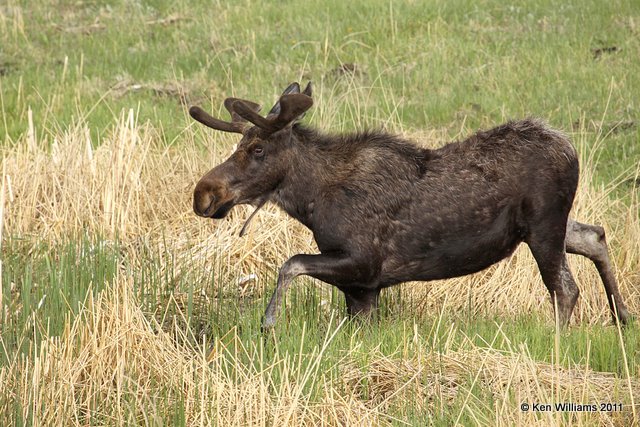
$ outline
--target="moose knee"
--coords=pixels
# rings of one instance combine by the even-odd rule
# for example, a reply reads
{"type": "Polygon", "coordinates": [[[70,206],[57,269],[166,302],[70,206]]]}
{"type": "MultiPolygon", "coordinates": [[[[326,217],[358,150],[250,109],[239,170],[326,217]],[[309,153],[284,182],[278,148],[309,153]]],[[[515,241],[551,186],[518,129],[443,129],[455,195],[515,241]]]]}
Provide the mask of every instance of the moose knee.
{"type": "Polygon", "coordinates": [[[279,282],[287,282],[300,275],[305,274],[306,271],[305,266],[302,260],[299,256],[293,256],[283,264],[279,272],[279,282]]]}
{"type": "Polygon", "coordinates": [[[608,258],[607,251],[606,237],[604,228],[600,226],[579,223],[575,221],[570,221],[567,228],[566,239],[566,251],[568,252],[585,256],[595,262],[603,262],[608,258]]]}

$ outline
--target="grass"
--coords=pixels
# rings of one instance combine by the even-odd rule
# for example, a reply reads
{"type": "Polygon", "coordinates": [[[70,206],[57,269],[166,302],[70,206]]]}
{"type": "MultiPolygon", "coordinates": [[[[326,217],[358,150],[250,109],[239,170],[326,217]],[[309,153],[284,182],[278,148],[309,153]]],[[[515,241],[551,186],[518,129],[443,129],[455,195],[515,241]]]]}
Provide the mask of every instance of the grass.
{"type": "Polygon", "coordinates": [[[5,240],[3,251],[3,284],[5,321],[2,326],[4,351],[0,358],[5,366],[12,355],[28,352],[34,344],[38,345],[42,339],[61,334],[70,315],[76,315],[80,310],[89,293],[96,294],[102,290],[105,284],[113,281],[119,265],[119,255],[102,240],[90,240],[85,237],[53,245],[47,242],[36,242],[28,240],[5,240]]]}
{"type": "Polygon", "coordinates": [[[331,129],[350,129],[368,126],[414,129],[445,128],[447,137],[455,137],[463,124],[473,128],[492,126],[508,118],[537,115],[566,130],[595,123],[611,134],[598,165],[598,175],[608,181],[634,164],[640,155],[637,120],[640,58],[638,36],[640,8],[634,1],[537,1],[513,7],[493,0],[474,1],[392,2],[378,0],[362,3],[324,2],[276,4],[262,1],[213,6],[208,2],[142,1],[42,1],[37,3],[12,0],[0,10],[0,68],[2,75],[2,115],[0,136],[15,143],[26,131],[29,108],[40,129],[64,129],[70,121],[87,120],[97,142],[124,109],[136,107],[141,124],[148,120],[161,129],[163,144],[181,143],[187,104],[199,103],[218,112],[224,97],[234,95],[269,103],[289,81],[311,79],[318,85],[317,102],[333,104],[334,115],[314,120],[331,129]]]}
{"type": "Polygon", "coordinates": [[[253,2],[225,3],[166,1],[9,1],[0,6],[0,146],[2,150],[0,332],[0,424],[5,425],[605,425],[632,425],[638,422],[640,351],[637,322],[622,330],[611,325],[601,285],[592,264],[573,256],[569,261],[582,293],[570,328],[556,331],[548,298],[528,249],[522,247],[509,259],[479,274],[449,281],[409,284],[384,291],[378,320],[345,322],[343,296],[326,285],[303,279],[296,280],[276,330],[268,336],[259,332],[260,321],[281,262],[295,253],[316,251],[310,232],[271,206],[260,211],[243,239],[237,236],[250,209],[236,208],[224,222],[198,220],[191,212],[191,192],[199,176],[228,155],[236,138],[194,126],[185,109],[195,103],[219,114],[225,96],[245,97],[269,104],[290,80],[314,80],[316,104],[306,121],[330,132],[381,126],[432,147],[511,118],[538,115],[569,134],[581,154],[582,176],[573,214],[578,220],[604,225],[621,290],[632,313],[640,313],[640,209],[637,186],[640,145],[638,90],[640,7],[633,1],[533,1],[513,7],[494,0],[413,2],[253,2]],[[584,412],[522,412],[521,403],[623,403],[622,411],[584,412]]]}
{"type": "MultiPolygon", "coordinates": [[[[74,418],[76,424],[272,424],[404,424],[515,424],[527,422],[599,424],[608,421],[625,426],[632,420],[640,357],[635,323],[620,333],[610,325],[604,297],[594,267],[576,256],[570,260],[582,292],[571,329],[559,334],[555,331],[548,298],[529,252],[523,246],[512,258],[476,275],[448,281],[406,285],[385,292],[378,321],[341,324],[345,304],[337,291],[311,281],[298,280],[274,335],[262,336],[258,326],[280,263],[290,254],[314,251],[310,233],[271,206],[260,213],[242,240],[236,237],[250,209],[237,208],[229,220],[218,223],[193,220],[188,193],[201,168],[224,155],[226,143],[203,152],[193,132],[182,147],[155,146],[155,130],[141,127],[125,115],[95,152],[78,142],[88,129],[80,127],[66,134],[51,148],[43,144],[7,148],[4,153],[4,232],[3,249],[1,355],[0,380],[13,392],[0,396],[0,410],[11,424],[58,423],[74,418]],[[522,413],[518,406],[523,402],[623,403],[624,411],[573,414],[522,413]],[[39,177],[25,176],[24,170],[40,170],[39,177]],[[257,280],[238,282],[253,272],[257,280]]],[[[583,150],[583,175],[574,211],[581,220],[605,224],[622,292],[632,312],[638,313],[638,237],[640,233],[637,199],[612,199],[613,188],[597,189],[590,184],[591,161],[583,150]]],[[[583,132],[574,136],[579,143],[596,135],[583,132]]]]}
{"type": "MultiPolygon", "coordinates": [[[[136,267],[129,265],[118,244],[101,239],[81,237],[54,246],[44,243],[34,246],[10,240],[3,253],[3,282],[13,288],[6,294],[5,301],[9,323],[5,324],[3,364],[9,363],[9,357],[20,353],[27,354],[45,338],[62,335],[70,314],[77,315],[90,295],[94,297],[117,278],[119,269],[130,275],[137,299],[147,313],[154,313],[161,324],[181,320],[182,326],[194,333],[192,344],[196,345],[203,336],[210,341],[234,331],[243,343],[263,339],[259,327],[268,294],[256,298],[238,296],[236,292],[226,292],[221,288],[210,301],[194,291],[193,280],[200,266],[193,266],[190,274],[174,275],[175,270],[161,275],[151,276],[145,273],[159,270],[160,261],[153,255],[145,257],[145,266],[136,267]]],[[[350,333],[362,336],[363,355],[377,349],[386,354],[398,351],[406,343],[407,328],[415,328],[429,335],[424,339],[437,349],[449,340],[449,345],[460,345],[467,340],[478,346],[485,346],[496,334],[501,335],[492,344],[495,350],[512,350],[526,343],[534,359],[551,362],[548,350],[556,337],[553,325],[527,313],[522,313],[506,319],[499,316],[448,313],[442,312],[437,315],[410,316],[410,322],[404,315],[411,300],[406,291],[392,289],[384,296],[379,320],[369,323],[354,322],[340,338],[338,347],[349,347],[350,333]]],[[[299,344],[299,336],[306,335],[312,343],[321,341],[332,318],[345,307],[339,292],[328,292],[307,282],[289,296],[290,305],[278,331],[277,345],[292,352],[299,344]]],[[[624,375],[617,331],[607,325],[577,325],[562,336],[567,363],[580,363],[587,359],[584,344],[590,342],[592,347],[589,362],[591,369],[624,375]],[[597,349],[608,349],[601,354],[597,349]]],[[[625,350],[632,355],[639,355],[640,343],[630,340],[625,350]]],[[[639,331],[634,325],[622,331],[629,338],[639,331]]],[[[269,288],[273,285],[275,274],[266,272],[260,274],[269,280],[269,288]]],[[[637,375],[637,360],[634,356],[629,367],[633,375],[637,375]]],[[[204,286],[211,289],[219,278],[213,275],[204,286]]]]}
{"type": "MultiPolygon", "coordinates": [[[[610,414],[622,424],[630,422],[629,396],[623,381],[622,353],[638,354],[637,325],[625,331],[624,349],[612,327],[578,327],[563,333],[556,348],[554,329],[537,318],[525,315],[514,319],[460,318],[450,314],[403,319],[386,312],[374,323],[342,323],[334,303],[326,310],[308,310],[321,305],[317,294],[301,290],[292,292],[288,313],[273,336],[263,336],[257,327],[265,300],[247,309],[237,298],[216,299],[189,316],[179,294],[161,307],[160,324],[139,309],[141,305],[132,295],[138,284],[119,278],[96,298],[91,295],[83,300],[83,309],[70,326],[69,318],[59,323],[62,329],[52,326],[47,333],[60,339],[28,340],[29,346],[21,358],[16,352],[6,365],[15,369],[3,371],[6,383],[15,386],[14,396],[5,396],[0,406],[18,424],[36,419],[56,423],[74,413],[80,422],[96,424],[147,423],[145,419],[153,416],[158,420],[230,424],[335,423],[340,420],[321,408],[325,405],[338,406],[350,424],[363,415],[372,424],[391,422],[395,419],[411,424],[449,425],[460,416],[460,422],[491,424],[493,407],[507,404],[502,422],[515,419],[520,401],[624,402],[626,412],[610,414]],[[207,317],[213,330],[196,337],[192,326],[207,317]],[[23,388],[21,377],[28,378],[27,366],[34,370],[33,380],[40,386],[23,388]],[[58,398],[62,405],[53,410],[47,401],[58,398]],[[555,365],[554,349],[560,349],[559,365],[555,365]],[[72,393],[72,401],[62,399],[63,393],[72,393]],[[519,381],[503,383],[514,374],[519,381]],[[190,410],[183,399],[192,399],[190,410]],[[32,405],[43,405],[41,412],[32,405]]],[[[54,304],[46,303],[32,313],[33,319],[56,318],[54,304]]],[[[637,377],[637,356],[629,367],[632,376],[637,377]]],[[[602,418],[578,418],[589,424],[602,418]]],[[[173,285],[160,282],[154,285],[160,289],[173,285]]],[[[532,418],[544,421],[546,416],[538,414],[532,418]]],[[[384,302],[393,308],[392,298],[384,302]]],[[[96,262],[89,257],[80,262],[96,262]]]]}

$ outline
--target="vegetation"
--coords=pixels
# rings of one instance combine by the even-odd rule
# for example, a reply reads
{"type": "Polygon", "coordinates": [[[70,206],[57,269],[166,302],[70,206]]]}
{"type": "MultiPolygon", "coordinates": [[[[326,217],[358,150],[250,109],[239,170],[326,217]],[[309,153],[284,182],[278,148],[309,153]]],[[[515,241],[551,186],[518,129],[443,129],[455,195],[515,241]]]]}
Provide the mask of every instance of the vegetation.
{"type": "Polygon", "coordinates": [[[569,260],[582,293],[569,329],[556,331],[546,291],[526,245],[509,259],[478,274],[449,281],[407,284],[385,291],[378,318],[370,322],[345,320],[342,295],[320,282],[298,278],[276,330],[265,337],[258,328],[279,264],[295,253],[317,251],[309,232],[272,206],[260,212],[243,238],[236,237],[251,210],[239,207],[224,221],[205,221],[191,213],[192,188],[200,176],[228,155],[237,137],[207,130],[188,119],[187,106],[195,103],[220,115],[223,98],[234,95],[269,104],[291,80],[314,81],[316,103],[305,121],[332,132],[382,126],[431,147],[515,117],[538,115],[570,134],[582,157],[582,176],[573,216],[582,221],[605,225],[621,290],[632,313],[640,313],[640,202],[638,198],[640,143],[638,92],[640,73],[640,5],[630,1],[535,1],[513,7],[494,0],[411,2],[226,2],[148,0],[8,2],[0,6],[0,132],[2,140],[0,338],[0,425],[520,425],[631,425],[638,422],[640,395],[640,331],[637,322],[623,330],[611,324],[603,289],[593,265],[576,257],[569,260]],[[521,403],[622,404],[622,409],[591,412],[522,411],[521,403]]]}

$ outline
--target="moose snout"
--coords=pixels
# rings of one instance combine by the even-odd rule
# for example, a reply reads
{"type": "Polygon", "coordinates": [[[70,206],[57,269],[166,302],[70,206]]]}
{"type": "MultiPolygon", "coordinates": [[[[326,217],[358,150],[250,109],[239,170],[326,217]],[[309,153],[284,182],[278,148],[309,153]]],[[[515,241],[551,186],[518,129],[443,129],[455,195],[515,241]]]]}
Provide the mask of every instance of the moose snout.
{"type": "Polygon", "coordinates": [[[211,217],[215,211],[217,204],[216,202],[220,199],[216,186],[215,186],[208,182],[204,181],[200,181],[196,186],[194,190],[193,203],[193,209],[196,214],[203,217],[211,217]]]}
{"type": "Polygon", "coordinates": [[[196,186],[194,190],[193,209],[196,214],[203,217],[219,219],[225,217],[230,210],[235,204],[235,199],[230,191],[225,181],[221,180],[216,180],[202,179],[196,186]]]}
{"type": "Polygon", "coordinates": [[[197,188],[194,192],[193,209],[196,214],[203,217],[209,217],[213,208],[216,198],[212,192],[198,191],[197,188]]]}

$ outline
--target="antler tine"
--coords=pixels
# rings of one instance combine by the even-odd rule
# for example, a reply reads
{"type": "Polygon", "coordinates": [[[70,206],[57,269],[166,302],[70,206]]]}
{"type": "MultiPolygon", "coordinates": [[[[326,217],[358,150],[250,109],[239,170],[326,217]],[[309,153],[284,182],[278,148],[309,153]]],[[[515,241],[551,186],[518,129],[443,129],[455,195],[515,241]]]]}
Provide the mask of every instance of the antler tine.
{"type": "Polygon", "coordinates": [[[226,132],[242,133],[243,129],[241,123],[237,122],[228,122],[214,118],[198,106],[192,106],[189,110],[189,115],[196,120],[201,123],[213,129],[220,130],[226,132]]]}
{"type": "Polygon", "coordinates": [[[313,101],[311,97],[303,94],[292,94],[283,96],[280,101],[281,105],[281,112],[275,120],[275,125],[279,128],[283,128],[289,124],[297,120],[313,105],[313,101]]]}
{"type": "Polygon", "coordinates": [[[260,111],[261,107],[260,105],[251,101],[246,100],[237,98],[230,97],[224,100],[224,106],[230,114],[233,122],[246,122],[246,120],[235,111],[233,105],[235,102],[240,101],[247,105],[251,110],[258,112],[260,111]]]}
{"type": "Polygon", "coordinates": [[[262,116],[255,111],[251,109],[249,105],[245,104],[246,103],[240,100],[233,103],[233,110],[244,119],[263,129],[272,132],[279,130],[272,126],[272,121],[262,116]]]}
{"type": "Polygon", "coordinates": [[[242,133],[244,132],[246,120],[234,110],[234,104],[239,101],[246,105],[251,110],[256,112],[260,110],[260,106],[253,102],[236,98],[227,98],[224,102],[224,106],[230,113],[232,121],[230,122],[225,121],[214,118],[199,107],[193,106],[189,109],[189,113],[194,119],[211,128],[227,132],[242,133]]]}
{"type": "Polygon", "coordinates": [[[300,83],[294,82],[287,87],[283,94],[266,117],[259,115],[260,106],[253,102],[232,97],[225,99],[224,104],[231,116],[231,122],[220,120],[213,117],[198,106],[192,106],[189,110],[190,115],[199,122],[211,128],[227,132],[244,133],[247,121],[269,132],[275,132],[302,118],[304,114],[313,104],[311,96],[311,82],[308,83],[303,93],[300,93],[300,83]]]}

